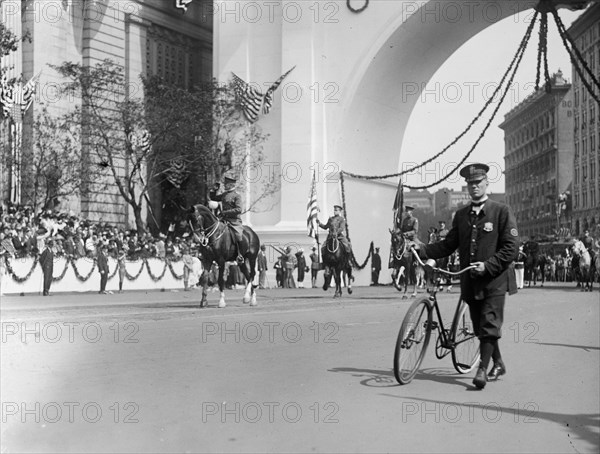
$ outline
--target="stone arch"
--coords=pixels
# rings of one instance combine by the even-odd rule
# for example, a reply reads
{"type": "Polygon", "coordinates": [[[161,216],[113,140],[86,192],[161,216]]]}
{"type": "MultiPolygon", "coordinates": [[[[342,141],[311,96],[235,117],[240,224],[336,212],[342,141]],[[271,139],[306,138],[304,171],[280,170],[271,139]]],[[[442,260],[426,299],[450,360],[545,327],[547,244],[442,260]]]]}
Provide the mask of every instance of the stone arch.
{"type": "Polygon", "coordinates": [[[365,153],[376,152],[379,159],[369,161],[367,171],[374,175],[392,173],[398,168],[401,146],[407,124],[413,109],[423,89],[434,74],[446,60],[468,40],[486,28],[501,20],[534,7],[539,2],[528,0],[499,2],[495,1],[463,1],[447,2],[431,1],[424,4],[408,18],[402,17],[405,11],[403,7],[384,32],[383,37],[373,44],[354,73],[354,78],[349,82],[350,92],[347,96],[345,112],[336,135],[332,140],[333,159],[342,163],[364,162],[365,153]],[[444,5],[453,5],[460,13],[454,13],[455,21],[444,16],[444,5]]]}

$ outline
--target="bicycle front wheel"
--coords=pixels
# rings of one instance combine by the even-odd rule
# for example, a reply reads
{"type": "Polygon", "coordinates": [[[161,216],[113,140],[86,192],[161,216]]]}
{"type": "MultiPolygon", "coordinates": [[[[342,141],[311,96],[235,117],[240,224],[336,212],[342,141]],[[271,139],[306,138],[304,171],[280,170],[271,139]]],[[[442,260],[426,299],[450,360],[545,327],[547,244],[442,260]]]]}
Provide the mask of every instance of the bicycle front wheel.
{"type": "Polygon", "coordinates": [[[468,305],[460,298],[455,314],[451,329],[451,335],[454,345],[452,352],[452,358],[453,364],[457,372],[464,374],[469,373],[478,362],[480,358],[479,341],[475,334],[469,311],[468,305]]]}
{"type": "Polygon", "coordinates": [[[401,384],[408,384],[415,376],[424,357],[429,341],[431,333],[432,309],[431,303],[426,296],[417,300],[410,306],[404,318],[399,332],[394,354],[394,373],[397,381],[401,384]]]}

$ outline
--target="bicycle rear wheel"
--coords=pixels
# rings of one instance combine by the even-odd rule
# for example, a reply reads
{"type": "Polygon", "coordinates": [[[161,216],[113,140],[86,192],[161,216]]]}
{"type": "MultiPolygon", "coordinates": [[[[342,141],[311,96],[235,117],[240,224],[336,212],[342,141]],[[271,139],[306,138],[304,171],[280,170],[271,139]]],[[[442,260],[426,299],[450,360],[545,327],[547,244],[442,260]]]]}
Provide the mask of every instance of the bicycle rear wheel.
{"type": "Polygon", "coordinates": [[[469,373],[478,362],[480,358],[479,341],[475,334],[467,304],[461,298],[456,309],[451,329],[451,338],[454,343],[454,347],[452,351],[452,358],[453,364],[457,372],[464,374],[469,373]]]}
{"type": "Polygon", "coordinates": [[[408,310],[404,318],[399,332],[394,354],[394,373],[397,381],[401,384],[407,384],[414,378],[423,359],[428,345],[431,333],[432,306],[428,298],[424,297],[415,301],[408,310]]]}

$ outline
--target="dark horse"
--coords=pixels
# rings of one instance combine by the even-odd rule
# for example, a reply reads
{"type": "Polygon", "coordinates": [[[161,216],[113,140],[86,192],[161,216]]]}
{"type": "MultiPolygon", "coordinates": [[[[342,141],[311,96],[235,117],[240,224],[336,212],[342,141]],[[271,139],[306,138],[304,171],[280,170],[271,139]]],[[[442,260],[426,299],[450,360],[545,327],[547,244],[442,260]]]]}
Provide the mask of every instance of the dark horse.
{"type": "Polygon", "coordinates": [[[415,264],[415,260],[410,248],[410,243],[401,232],[395,232],[390,229],[391,237],[391,251],[390,266],[393,270],[392,275],[393,284],[397,290],[404,291],[403,298],[407,298],[407,290],[409,283],[413,283],[413,290],[411,297],[417,296],[417,283],[414,275],[415,264]]]}
{"type": "MultiPolygon", "coordinates": [[[[208,207],[199,204],[194,207],[190,220],[195,239],[199,242],[202,256],[203,272],[202,280],[203,284],[202,298],[200,307],[205,307],[207,302],[207,271],[211,269],[213,261],[217,263],[219,268],[218,283],[220,294],[220,299],[218,307],[225,307],[224,288],[224,281],[223,277],[225,261],[235,261],[237,257],[237,251],[234,234],[226,223],[218,219],[208,207]]],[[[244,239],[248,244],[247,251],[243,256],[245,261],[237,263],[246,280],[247,284],[243,300],[244,303],[250,303],[251,307],[256,305],[256,295],[253,283],[258,252],[260,248],[260,241],[255,232],[249,227],[243,225],[244,239]]]]}
{"type": "MultiPolygon", "coordinates": [[[[523,253],[526,255],[524,265],[524,279],[530,288],[532,280],[534,287],[537,283],[537,278],[538,268],[542,262],[545,268],[545,259],[541,259],[539,249],[539,245],[537,242],[530,240],[525,243],[523,247],[523,253]]],[[[544,276],[542,273],[542,287],[544,282],[544,276]]]]}
{"type": "Polygon", "coordinates": [[[330,286],[332,275],[335,279],[336,288],[334,297],[342,297],[342,272],[345,273],[347,280],[347,292],[352,295],[352,288],[351,283],[353,279],[352,272],[352,267],[348,265],[348,253],[343,246],[337,237],[333,235],[329,235],[322,249],[322,258],[325,269],[323,290],[327,291],[330,286]]]}

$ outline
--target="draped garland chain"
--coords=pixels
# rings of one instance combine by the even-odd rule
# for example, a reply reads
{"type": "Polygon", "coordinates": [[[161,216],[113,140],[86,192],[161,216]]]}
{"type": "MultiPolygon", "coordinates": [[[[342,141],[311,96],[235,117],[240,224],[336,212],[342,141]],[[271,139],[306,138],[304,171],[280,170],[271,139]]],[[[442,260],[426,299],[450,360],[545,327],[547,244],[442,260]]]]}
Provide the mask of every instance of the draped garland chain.
{"type": "Polygon", "coordinates": [[[579,64],[581,63],[585,71],[591,79],[596,88],[600,91],[600,83],[591,70],[584,58],[568,33],[555,8],[552,7],[550,10],[554,18],[561,38],[566,49],[569,54],[572,63],[583,84],[594,99],[600,104],[600,97],[595,93],[594,89],[585,78],[582,70],[579,64]]]}
{"type": "MultiPolygon", "coordinates": [[[[353,267],[358,268],[356,269],[362,270],[366,265],[369,259],[372,255],[374,251],[374,245],[371,241],[368,254],[366,258],[362,264],[358,263],[354,254],[354,251],[352,251],[351,260],[353,267]]],[[[342,204],[345,214],[346,212],[346,204],[344,188],[344,177],[343,172],[340,175],[340,183],[342,190],[341,189],[342,199],[342,204]]],[[[350,236],[348,224],[348,220],[346,218],[346,236],[350,242],[350,236]]]]}
{"type": "Polygon", "coordinates": [[[352,7],[351,2],[351,0],[347,0],[347,5],[348,9],[354,13],[360,13],[365,10],[368,6],[369,4],[369,0],[363,0],[364,2],[363,6],[359,8],[356,8],[352,7]]]}
{"type": "Polygon", "coordinates": [[[154,282],[158,282],[159,281],[163,278],[165,274],[167,269],[167,264],[165,260],[164,265],[164,266],[160,276],[154,276],[151,269],[149,265],[149,261],[145,261],[146,268],[150,277],[154,282]]]}
{"type": "Polygon", "coordinates": [[[547,57],[547,44],[548,22],[548,11],[547,4],[541,1],[537,8],[541,13],[538,50],[537,59],[535,90],[539,90],[540,75],[541,68],[543,58],[545,89],[548,94],[551,90],[551,81],[549,73],[547,57]]]}
{"type": "Polygon", "coordinates": [[[508,81],[501,96],[500,101],[493,111],[491,116],[477,139],[470,149],[465,155],[450,172],[436,181],[428,185],[416,186],[404,185],[410,189],[427,189],[439,184],[446,180],[458,170],[470,156],[489,128],[498,111],[507,95],[520,63],[522,59],[533,30],[539,12],[536,11],[524,37],[523,38],[515,55],[508,68],[495,91],[475,118],[462,133],[457,136],[453,141],[440,152],[420,164],[400,172],[375,176],[370,176],[360,175],[345,171],[341,171],[342,197],[344,197],[343,175],[363,180],[376,180],[397,177],[413,172],[427,165],[437,159],[443,154],[469,131],[474,124],[481,116],[501,89],[510,72],[511,73],[508,81]]]}
{"type": "MultiPolygon", "coordinates": [[[[165,275],[168,267],[174,279],[179,280],[183,279],[183,275],[178,275],[172,265],[172,263],[181,261],[179,260],[165,260],[162,272],[157,276],[154,275],[150,267],[147,259],[142,259],[141,267],[135,275],[130,275],[125,267],[125,275],[129,281],[134,281],[139,277],[145,268],[153,281],[158,283],[165,275]]],[[[97,259],[85,259],[92,261],[92,266],[87,274],[82,275],[77,266],[77,259],[71,258],[66,258],[64,267],[59,275],[52,278],[53,282],[59,282],[64,278],[70,265],[74,272],[75,277],[81,282],[85,282],[89,280],[97,266],[97,259]]],[[[12,266],[11,261],[17,260],[6,257],[2,257],[8,273],[15,282],[20,283],[26,282],[32,275],[39,263],[37,259],[33,259],[31,267],[25,276],[18,276],[12,266]]],[[[118,262],[113,271],[109,274],[108,279],[112,279],[117,274],[119,267],[118,262]]]]}

